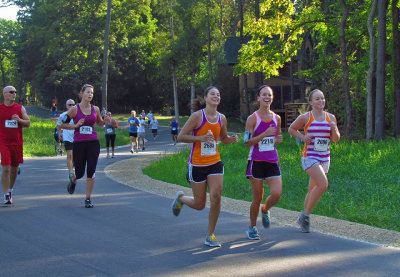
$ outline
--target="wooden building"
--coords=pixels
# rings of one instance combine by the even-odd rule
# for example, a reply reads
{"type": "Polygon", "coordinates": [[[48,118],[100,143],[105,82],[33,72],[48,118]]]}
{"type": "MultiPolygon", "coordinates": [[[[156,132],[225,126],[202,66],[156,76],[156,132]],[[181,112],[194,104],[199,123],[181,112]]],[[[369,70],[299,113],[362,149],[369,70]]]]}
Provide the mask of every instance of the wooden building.
{"type": "MultiPolygon", "coordinates": [[[[306,96],[306,91],[308,91],[311,84],[307,81],[296,76],[295,73],[306,68],[304,61],[311,58],[310,55],[312,48],[312,43],[310,39],[305,39],[302,47],[296,56],[292,58],[291,62],[286,63],[279,71],[279,76],[273,76],[267,79],[263,78],[262,73],[251,73],[247,74],[247,82],[249,102],[249,114],[258,109],[258,105],[256,101],[256,92],[260,84],[268,85],[274,90],[274,100],[271,106],[272,110],[280,115],[282,119],[282,128],[287,128],[290,123],[295,119],[302,109],[305,109],[307,105],[306,96]]],[[[227,63],[233,66],[238,63],[238,52],[241,46],[239,37],[229,37],[225,43],[225,58],[227,63]]],[[[240,116],[242,120],[246,120],[247,116],[247,105],[245,89],[245,79],[242,74],[239,78],[240,102],[240,116]]],[[[244,39],[245,44],[249,39],[248,37],[244,39]]]]}

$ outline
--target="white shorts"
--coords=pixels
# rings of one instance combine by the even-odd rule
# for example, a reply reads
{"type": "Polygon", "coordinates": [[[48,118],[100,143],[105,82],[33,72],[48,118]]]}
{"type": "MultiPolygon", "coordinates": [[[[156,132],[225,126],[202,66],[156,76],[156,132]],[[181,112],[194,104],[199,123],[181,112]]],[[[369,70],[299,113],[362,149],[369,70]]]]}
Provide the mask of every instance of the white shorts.
{"type": "Polygon", "coordinates": [[[326,174],[328,173],[330,166],[330,161],[324,162],[319,161],[315,159],[307,157],[308,158],[303,158],[301,159],[303,170],[306,171],[310,168],[316,165],[321,165],[321,166],[325,173],[326,174]]]}

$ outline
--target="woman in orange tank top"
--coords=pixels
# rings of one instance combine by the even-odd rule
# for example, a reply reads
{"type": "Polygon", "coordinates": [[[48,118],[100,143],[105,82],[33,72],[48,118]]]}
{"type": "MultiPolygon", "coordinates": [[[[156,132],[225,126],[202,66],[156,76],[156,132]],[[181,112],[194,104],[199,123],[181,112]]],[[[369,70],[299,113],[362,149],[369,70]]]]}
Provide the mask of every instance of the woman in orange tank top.
{"type": "Polygon", "coordinates": [[[184,204],[196,210],[203,210],[206,204],[207,188],[209,188],[210,196],[210,209],[207,236],[204,244],[211,247],[220,247],[221,243],[216,239],[214,234],[221,207],[220,205],[223,186],[223,175],[224,169],[220,157],[217,145],[218,137],[223,144],[233,143],[238,141],[237,135],[228,136],[227,131],[227,121],[225,116],[216,110],[220,102],[220,93],[216,87],[211,86],[205,90],[204,96],[205,104],[205,108],[200,110],[200,101],[197,99],[193,106],[197,111],[192,114],[182,129],[178,137],[178,141],[188,143],[192,143],[192,150],[189,158],[187,178],[192,188],[193,196],[184,196],[183,191],[178,191],[172,205],[172,209],[175,216],[178,216],[183,205],[184,204]]]}

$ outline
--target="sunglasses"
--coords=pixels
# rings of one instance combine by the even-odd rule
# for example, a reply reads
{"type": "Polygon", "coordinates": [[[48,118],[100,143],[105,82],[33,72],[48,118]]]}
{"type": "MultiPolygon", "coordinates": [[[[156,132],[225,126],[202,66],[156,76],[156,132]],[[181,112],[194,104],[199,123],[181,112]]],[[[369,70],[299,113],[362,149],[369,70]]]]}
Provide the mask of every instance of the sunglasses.
{"type": "Polygon", "coordinates": [[[67,104],[67,106],[74,106],[76,104],[67,104]]]}
{"type": "Polygon", "coordinates": [[[8,93],[13,94],[17,93],[16,92],[15,90],[13,91],[8,91],[8,93]]]}

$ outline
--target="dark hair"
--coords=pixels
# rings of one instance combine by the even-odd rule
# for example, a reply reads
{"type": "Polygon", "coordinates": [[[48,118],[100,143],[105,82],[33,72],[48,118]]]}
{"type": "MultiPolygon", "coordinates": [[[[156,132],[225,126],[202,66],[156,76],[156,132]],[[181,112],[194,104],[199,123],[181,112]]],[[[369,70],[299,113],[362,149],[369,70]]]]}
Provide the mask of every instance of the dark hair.
{"type": "MultiPolygon", "coordinates": [[[[206,103],[205,103],[204,99],[198,96],[193,100],[193,102],[191,106],[195,112],[196,111],[202,109],[206,107],[206,103]]],[[[206,97],[211,89],[217,89],[218,91],[218,88],[214,86],[210,86],[206,88],[204,92],[204,97],[206,97]]]]}
{"type": "Polygon", "coordinates": [[[91,85],[89,84],[84,84],[81,89],[80,92],[83,93],[87,87],[89,87],[93,89],[95,88],[91,85]]]}
{"type": "Polygon", "coordinates": [[[271,87],[267,85],[263,85],[259,87],[257,91],[257,96],[259,96],[262,89],[267,87],[268,88],[272,91],[273,94],[273,91],[271,87]]]}

